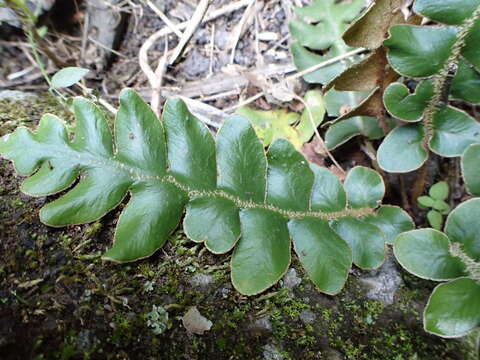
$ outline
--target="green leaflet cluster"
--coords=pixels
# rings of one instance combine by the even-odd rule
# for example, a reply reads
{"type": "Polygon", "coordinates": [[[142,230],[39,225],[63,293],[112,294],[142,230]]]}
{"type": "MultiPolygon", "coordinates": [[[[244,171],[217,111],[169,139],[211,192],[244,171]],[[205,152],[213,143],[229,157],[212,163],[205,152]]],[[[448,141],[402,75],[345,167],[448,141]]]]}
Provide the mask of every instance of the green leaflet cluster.
{"type": "Polygon", "coordinates": [[[461,336],[480,326],[480,227],[478,220],[480,213],[480,197],[465,202],[459,206],[448,216],[445,228],[445,234],[432,229],[423,229],[406,232],[398,236],[395,242],[394,251],[396,258],[405,269],[415,275],[426,279],[446,282],[437,286],[432,293],[424,312],[424,324],[426,331],[445,337],[456,337],[461,336]]]}
{"type": "Polygon", "coordinates": [[[318,288],[328,294],[336,294],[343,286],[352,263],[367,269],[377,268],[384,260],[386,243],[392,243],[397,234],[413,229],[413,224],[408,215],[396,206],[382,206],[375,212],[384,194],[384,182],[375,171],[362,167],[350,170],[343,187],[333,173],[307,162],[287,140],[279,139],[272,143],[266,154],[250,123],[239,115],[229,118],[220,130],[215,141],[207,127],[194,117],[180,99],[172,99],[166,103],[161,122],[134,91],[127,89],[120,94],[120,107],[115,120],[114,140],[101,111],[92,103],[82,98],[76,98],[73,103],[77,123],[74,137],[71,141],[61,120],[49,114],[43,116],[36,133],[22,127],[0,139],[0,154],[13,161],[18,174],[27,176],[21,187],[22,191],[33,196],[45,196],[63,191],[79,180],[68,192],[43,207],[40,212],[40,220],[49,226],[63,226],[94,221],[116,207],[130,192],[130,198],[119,218],[112,248],[104,254],[104,259],[119,262],[128,262],[148,257],[161,247],[180,222],[185,209],[183,228],[190,239],[206,246],[213,253],[226,253],[234,248],[231,264],[231,275],[234,286],[244,295],[256,294],[275,284],[287,270],[291,260],[291,238],[298,257],[318,288]]]}
{"type": "Polygon", "coordinates": [[[389,113],[410,124],[397,127],[386,137],[378,151],[379,165],[385,170],[391,172],[408,172],[419,168],[428,158],[429,150],[445,157],[453,157],[460,156],[470,144],[480,142],[480,124],[464,112],[448,104],[450,97],[476,104],[480,104],[480,52],[478,46],[480,42],[480,0],[448,0],[439,2],[434,0],[416,0],[414,6],[416,13],[443,24],[446,26],[427,26],[395,25],[390,30],[390,37],[383,43],[388,49],[388,60],[393,69],[403,76],[420,79],[413,94],[403,83],[393,83],[384,92],[384,104],[389,113]]]}

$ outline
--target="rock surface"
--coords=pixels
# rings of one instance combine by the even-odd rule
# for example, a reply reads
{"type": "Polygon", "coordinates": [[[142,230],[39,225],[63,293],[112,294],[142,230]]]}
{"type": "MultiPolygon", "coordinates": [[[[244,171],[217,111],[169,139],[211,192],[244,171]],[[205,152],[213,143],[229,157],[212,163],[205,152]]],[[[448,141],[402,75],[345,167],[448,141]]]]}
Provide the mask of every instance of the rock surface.
{"type": "Polygon", "coordinates": [[[38,97],[37,96],[37,95],[33,93],[26,92],[15,90],[1,90],[0,93],[0,101],[15,101],[13,102],[19,101],[32,100],[38,97]]]}
{"type": "Polygon", "coordinates": [[[203,335],[206,331],[210,330],[213,324],[211,321],[206,318],[198,311],[197,307],[193,306],[195,307],[190,308],[188,312],[182,317],[182,321],[183,325],[188,332],[192,334],[203,335]]]}
{"type": "Polygon", "coordinates": [[[264,346],[263,351],[263,359],[266,360],[283,360],[284,358],[277,346],[274,344],[268,344],[264,346]]]}
{"type": "Polygon", "coordinates": [[[189,281],[192,286],[202,291],[208,291],[212,289],[212,285],[214,285],[214,280],[212,276],[207,274],[198,273],[191,277],[189,281]]]}
{"type": "Polygon", "coordinates": [[[392,254],[390,254],[382,266],[377,271],[369,271],[359,279],[360,283],[367,289],[366,296],[371,299],[379,301],[387,305],[393,304],[395,295],[397,291],[402,284],[402,279],[392,254]]]}
{"type": "Polygon", "coordinates": [[[301,278],[297,277],[297,272],[294,268],[290,268],[285,275],[283,279],[283,285],[290,290],[291,290],[302,282],[301,278]]]}
{"type": "Polygon", "coordinates": [[[247,327],[250,332],[251,330],[254,334],[261,335],[266,335],[272,333],[273,328],[270,320],[268,316],[263,316],[263,317],[256,319],[247,327]]]}

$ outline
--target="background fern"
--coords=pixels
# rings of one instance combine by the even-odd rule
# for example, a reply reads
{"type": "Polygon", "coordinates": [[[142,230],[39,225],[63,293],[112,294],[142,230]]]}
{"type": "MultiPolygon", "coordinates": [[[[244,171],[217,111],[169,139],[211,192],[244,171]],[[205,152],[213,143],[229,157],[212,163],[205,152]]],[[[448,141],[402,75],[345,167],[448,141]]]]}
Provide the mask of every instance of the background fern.
{"type": "Polygon", "coordinates": [[[402,83],[393,83],[385,90],[384,101],[386,108],[393,116],[411,124],[397,127],[386,138],[378,150],[379,165],[385,170],[391,172],[408,172],[419,168],[428,159],[430,150],[442,156],[449,157],[459,157],[470,144],[480,142],[480,125],[465,112],[448,104],[450,97],[475,104],[480,103],[479,71],[480,57],[478,50],[478,36],[480,28],[480,5],[477,1],[467,2],[450,1],[435,2],[428,0],[417,0],[414,5],[414,12],[447,26],[427,26],[397,25],[390,28],[390,36],[384,43],[388,48],[388,60],[393,69],[403,76],[421,79],[413,93],[402,83]]]}

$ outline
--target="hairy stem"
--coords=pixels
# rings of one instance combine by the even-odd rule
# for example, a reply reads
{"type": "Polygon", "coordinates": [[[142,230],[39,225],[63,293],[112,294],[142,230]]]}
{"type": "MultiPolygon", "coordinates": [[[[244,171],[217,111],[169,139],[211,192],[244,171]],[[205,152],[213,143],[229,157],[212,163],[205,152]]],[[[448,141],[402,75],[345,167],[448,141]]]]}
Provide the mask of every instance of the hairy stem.
{"type": "Polygon", "coordinates": [[[180,183],[171,175],[168,175],[161,179],[163,182],[167,182],[188,193],[189,198],[202,197],[221,197],[234,202],[237,207],[247,209],[263,209],[268,210],[289,218],[294,218],[313,217],[325,220],[335,220],[339,218],[347,216],[356,217],[362,217],[374,213],[374,209],[370,208],[352,209],[346,209],[342,211],[329,213],[318,211],[299,211],[287,210],[265,203],[259,203],[248,200],[243,200],[222,190],[194,190],[185,185],[180,183]]]}
{"type": "Polygon", "coordinates": [[[428,148],[428,144],[434,135],[433,122],[434,115],[440,105],[447,105],[450,90],[451,82],[457,70],[461,55],[461,52],[465,44],[466,37],[471,31],[476,22],[480,17],[480,6],[473,12],[472,16],[466,19],[460,28],[455,42],[452,47],[452,53],[439,73],[433,77],[433,81],[434,93],[426,108],[424,113],[423,122],[425,129],[424,143],[426,148],[428,148]]]}
{"type": "Polygon", "coordinates": [[[477,281],[480,281],[480,263],[476,261],[466,254],[462,248],[462,246],[460,243],[452,242],[450,245],[450,251],[451,255],[459,258],[466,266],[468,272],[471,278],[477,281]]]}
{"type": "Polygon", "coordinates": [[[151,173],[146,173],[140,169],[129,166],[114,159],[103,158],[100,160],[91,156],[78,153],[67,150],[65,153],[69,158],[78,160],[78,167],[82,164],[88,166],[108,167],[127,172],[133,181],[158,181],[171,184],[183,191],[187,193],[190,198],[201,197],[221,197],[232,201],[238,208],[251,209],[255,208],[268,210],[289,218],[295,218],[312,217],[324,220],[335,220],[347,216],[358,218],[374,213],[374,208],[368,208],[354,209],[348,208],[338,212],[306,211],[301,211],[287,210],[265,203],[254,202],[250,200],[244,200],[239,198],[220,189],[208,190],[198,190],[191,188],[175,179],[172,175],[168,174],[161,176],[151,173]]]}

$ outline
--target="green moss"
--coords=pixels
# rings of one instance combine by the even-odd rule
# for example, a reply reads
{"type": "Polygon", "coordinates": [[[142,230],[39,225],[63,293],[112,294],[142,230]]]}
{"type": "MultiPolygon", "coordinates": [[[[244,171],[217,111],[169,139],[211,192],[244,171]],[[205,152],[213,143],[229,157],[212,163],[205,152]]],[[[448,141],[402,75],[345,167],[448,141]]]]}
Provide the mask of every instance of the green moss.
{"type": "Polygon", "coordinates": [[[63,247],[65,248],[69,248],[72,243],[73,239],[67,234],[63,233],[62,234],[60,237],[60,241],[63,247]]]}
{"type": "Polygon", "coordinates": [[[111,338],[112,343],[123,346],[126,345],[131,344],[135,341],[136,337],[136,329],[139,324],[135,324],[135,319],[122,312],[116,312],[113,318],[113,330],[111,338]]]}
{"type": "Polygon", "coordinates": [[[92,236],[100,232],[102,228],[102,223],[99,221],[97,221],[93,223],[85,228],[84,232],[86,236],[92,236]]]}
{"type": "Polygon", "coordinates": [[[218,339],[217,338],[216,345],[220,351],[224,351],[227,347],[227,342],[225,338],[222,337],[218,339]]]}
{"type": "Polygon", "coordinates": [[[227,272],[223,270],[218,270],[220,271],[215,271],[212,275],[215,282],[221,282],[226,281],[229,277],[228,273],[227,272]]]}
{"type": "Polygon", "coordinates": [[[146,262],[148,263],[143,263],[138,266],[138,270],[141,275],[148,279],[152,279],[155,275],[155,272],[153,264],[146,262]]]}
{"type": "Polygon", "coordinates": [[[326,322],[330,322],[332,315],[332,310],[327,308],[322,310],[322,317],[326,322]]]}
{"type": "Polygon", "coordinates": [[[17,198],[10,200],[10,207],[14,208],[18,207],[22,207],[24,204],[22,200],[18,198],[17,198]]]}
{"type": "Polygon", "coordinates": [[[19,101],[4,100],[0,101],[0,125],[0,137],[20,126],[25,126],[32,127],[37,123],[43,114],[47,113],[51,113],[56,115],[62,119],[68,124],[73,123],[73,115],[69,110],[57,101],[57,99],[47,92],[40,95],[36,98],[19,101]]]}

